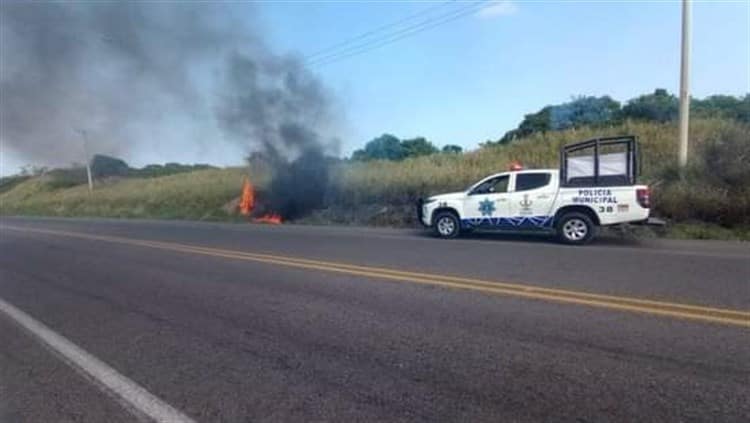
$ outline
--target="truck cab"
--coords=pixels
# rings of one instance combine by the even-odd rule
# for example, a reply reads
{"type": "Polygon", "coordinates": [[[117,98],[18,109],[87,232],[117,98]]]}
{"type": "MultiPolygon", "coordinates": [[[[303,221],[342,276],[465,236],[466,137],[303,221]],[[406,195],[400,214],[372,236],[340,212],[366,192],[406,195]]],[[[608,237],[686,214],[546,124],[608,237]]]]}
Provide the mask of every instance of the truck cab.
{"type": "Polygon", "coordinates": [[[464,191],[433,196],[419,202],[417,211],[420,223],[432,228],[437,236],[450,239],[470,230],[555,231],[562,242],[570,244],[585,244],[593,238],[597,227],[632,222],[641,222],[648,219],[650,208],[648,186],[635,184],[637,151],[634,136],[596,139],[564,147],[561,153],[561,169],[516,170],[489,175],[469,187],[464,191]],[[591,155],[585,154],[588,149],[593,150],[591,155]]]}

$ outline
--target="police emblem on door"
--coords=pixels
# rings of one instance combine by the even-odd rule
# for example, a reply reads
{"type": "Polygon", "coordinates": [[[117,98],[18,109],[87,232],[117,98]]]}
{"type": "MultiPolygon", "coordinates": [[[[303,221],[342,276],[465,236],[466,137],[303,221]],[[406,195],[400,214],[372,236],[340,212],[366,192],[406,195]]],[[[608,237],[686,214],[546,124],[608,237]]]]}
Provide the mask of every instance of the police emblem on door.
{"type": "Polygon", "coordinates": [[[520,201],[519,204],[521,206],[520,213],[522,215],[531,215],[533,214],[533,210],[531,208],[533,201],[530,200],[528,194],[524,194],[523,200],[520,201]]]}
{"type": "Polygon", "coordinates": [[[483,201],[479,203],[479,210],[482,216],[492,216],[495,210],[495,207],[494,202],[488,199],[484,199],[483,201]]]}

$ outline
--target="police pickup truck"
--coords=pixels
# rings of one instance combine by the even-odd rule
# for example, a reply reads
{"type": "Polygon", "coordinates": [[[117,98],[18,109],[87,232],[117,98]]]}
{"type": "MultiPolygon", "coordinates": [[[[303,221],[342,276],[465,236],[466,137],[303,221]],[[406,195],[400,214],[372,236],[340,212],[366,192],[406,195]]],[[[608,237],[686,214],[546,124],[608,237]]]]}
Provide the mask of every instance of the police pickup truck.
{"type": "Polygon", "coordinates": [[[464,191],[433,196],[419,202],[417,206],[418,217],[422,224],[433,229],[436,235],[443,238],[451,238],[475,229],[525,231],[547,231],[556,234],[561,241],[568,244],[585,244],[591,240],[598,227],[628,223],[647,223],[650,209],[650,192],[648,186],[636,184],[640,160],[635,136],[598,138],[562,147],[559,169],[522,170],[518,165],[511,166],[511,171],[491,175],[477,182],[464,191]]]}

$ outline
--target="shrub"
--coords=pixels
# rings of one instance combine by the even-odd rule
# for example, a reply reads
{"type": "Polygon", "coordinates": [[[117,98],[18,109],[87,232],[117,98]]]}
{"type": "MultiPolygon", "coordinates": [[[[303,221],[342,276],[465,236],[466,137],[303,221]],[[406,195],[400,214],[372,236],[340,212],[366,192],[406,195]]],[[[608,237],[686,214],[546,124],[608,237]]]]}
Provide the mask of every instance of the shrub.
{"type": "Polygon", "coordinates": [[[125,161],[117,158],[98,154],[93,157],[91,164],[92,177],[99,178],[114,176],[126,176],[130,170],[130,168],[125,161]]]}
{"type": "Polygon", "coordinates": [[[655,205],[659,213],[678,221],[693,219],[727,226],[744,225],[750,224],[750,136],[750,129],[745,125],[719,126],[702,144],[695,145],[690,165],[682,172],[673,164],[665,166],[660,172],[660,184],[655,191],[655,205]]]}

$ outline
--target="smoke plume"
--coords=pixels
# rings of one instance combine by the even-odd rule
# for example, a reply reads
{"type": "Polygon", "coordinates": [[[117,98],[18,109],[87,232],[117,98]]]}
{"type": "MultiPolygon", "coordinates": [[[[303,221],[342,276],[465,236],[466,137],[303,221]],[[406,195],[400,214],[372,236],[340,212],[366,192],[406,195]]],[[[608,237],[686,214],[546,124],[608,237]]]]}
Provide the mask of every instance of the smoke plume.
{"type": "Polygon", "coordinates": [[[0,5],[0,138],[3,146],[28,159],[47,164],[66,164],[83,158],[84,132],[89,153],[105,153],[123,156],[157,140],[152,134],[175,133],[184,137],[184,144],[222,140],[241,143],[248,153],[259,152],[272,164],[276,176],[271,189],[274,207],[286,209],[305,208],[321,199],[293,198],[305,195],[321,196],[328,179],[323,157],[337,151],[333,135],[336,122],[327,90],[293,55],[281,55],[271,52],[260,35],[254,6],[245,4],[225,4],[150,2],[9,2],[0,5]],[[316,189],[302,189],[316,184],[316,189]]]}
{"type": "Polygon", "coordinates": [[[250,139],[259,141],[264,161],[272,165],[274,177],[266,194],[268,207],[288,219],[293,219],[322,204],[328,182],[328,171],[324,153],[337,148],[335,139],[321,139],[320,130],[325,130],[333,120],[331,112],[327,106],[330,102],[322,85],[303,68],[300,62],[292,58],[266,57],[261,60],[235,53],[230,56],[217,116],[222,129],[237,139],[250,139]]]}

